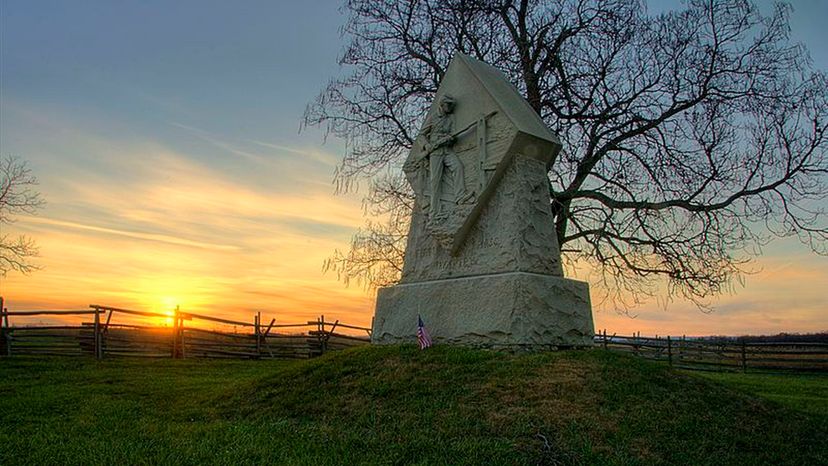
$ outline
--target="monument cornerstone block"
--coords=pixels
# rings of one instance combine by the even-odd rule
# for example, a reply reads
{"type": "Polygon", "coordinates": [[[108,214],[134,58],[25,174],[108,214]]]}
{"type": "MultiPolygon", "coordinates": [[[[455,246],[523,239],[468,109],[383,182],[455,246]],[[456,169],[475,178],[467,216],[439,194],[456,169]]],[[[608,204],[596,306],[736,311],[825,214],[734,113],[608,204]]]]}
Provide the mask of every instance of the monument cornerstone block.
{"type": "Polygon", "coordinates": [[[559,249],[550,205],[547,171],[562,144],[499,70],[457,52],[449,67],[403,169],[416,195],[400,284],[378,290],[372,340],[379,344],[416,340],[417,314],[422,316],[434,341],[499,348],[588,346],[592,343],[593,324],[587,283],[563,278],[559,249]]]}

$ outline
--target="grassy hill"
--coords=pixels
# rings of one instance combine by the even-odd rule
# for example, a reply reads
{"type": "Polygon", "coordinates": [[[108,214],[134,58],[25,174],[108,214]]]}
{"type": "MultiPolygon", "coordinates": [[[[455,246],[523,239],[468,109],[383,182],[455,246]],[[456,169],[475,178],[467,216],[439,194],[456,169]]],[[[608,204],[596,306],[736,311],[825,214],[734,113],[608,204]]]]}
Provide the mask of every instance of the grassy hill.
{"type": "Polygon", "coordinates": [[[266,464],[626,464],[825,464],[828,460],[828,376],[719,376],[717,380],[673,371],[656,364],[598,350],[516,355],[439,346],[422,352],[413,347],[362,347],[308,361],[179,361],[36,359],[0,359],[0,464],[204,464],[266,464]]]}

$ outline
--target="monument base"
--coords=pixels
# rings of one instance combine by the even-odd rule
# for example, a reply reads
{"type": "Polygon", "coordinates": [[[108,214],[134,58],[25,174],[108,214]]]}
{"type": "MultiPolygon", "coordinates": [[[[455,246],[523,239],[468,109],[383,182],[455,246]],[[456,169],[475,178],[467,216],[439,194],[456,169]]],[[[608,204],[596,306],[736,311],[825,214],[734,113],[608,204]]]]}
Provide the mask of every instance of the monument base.
{"type": "Polygon", "coordinates": [[[586,283],[554,276],[522,272],[506,273],[402,284],[380,289],[378,295],[371,342],[378,344],[416,342],[417,316],[421,315],[427,329],[435,343],[446,343],[502,349],[536,349],[591,346],[594,332],[588,287],[586,283]]]}

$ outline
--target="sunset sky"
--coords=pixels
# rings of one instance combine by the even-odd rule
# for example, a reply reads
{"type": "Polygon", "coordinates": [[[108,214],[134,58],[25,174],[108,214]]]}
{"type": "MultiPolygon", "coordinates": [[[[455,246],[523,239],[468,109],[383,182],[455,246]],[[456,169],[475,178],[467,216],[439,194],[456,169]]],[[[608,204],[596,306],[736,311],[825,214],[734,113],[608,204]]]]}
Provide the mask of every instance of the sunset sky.
{"type": "MultiPolygon", "coordinates": [[[[40,245],[42,270],[28,276],[12,273],[0,280],[0,291],[10,309],[78,309],[94,303],[151,310],[183,309],[251,321],[255,310],[284,322],[299,321],[322,314],[354,324],[370,324],[374,295],[358,286],[345,287],[334,274],[323,274],[322,263],[336,248],[347,249],[350,237],[362,223],[361,193],[334,195],[332,172],[345,149],[342,141],[324,138],[320,130],[297,131],[304,108],[338,70],[336,60],[344,42],[337,31],[344,21],[337,2],[211,1],[4,1],[0,2],[0,156],[16,155],[28,160],[48,204],[38,215],[22,217],[6,231],[33,236],[40,245]]],[[[760,272],[746,277],[745,286],[713,302],[716,311],[707,315],[679,300],[667,305],[654,301],[634,309],[635,319],[599,309],[595,313],[596,328],[650,334],[723,334],[828,331],[828,259],[813,254],[793,239],[769,246],[752,266],[760,272]]],[[[828,71],[827,1],[799,0],[791,19],[793,39],[808,45],[816,67],[828,71]]]]}

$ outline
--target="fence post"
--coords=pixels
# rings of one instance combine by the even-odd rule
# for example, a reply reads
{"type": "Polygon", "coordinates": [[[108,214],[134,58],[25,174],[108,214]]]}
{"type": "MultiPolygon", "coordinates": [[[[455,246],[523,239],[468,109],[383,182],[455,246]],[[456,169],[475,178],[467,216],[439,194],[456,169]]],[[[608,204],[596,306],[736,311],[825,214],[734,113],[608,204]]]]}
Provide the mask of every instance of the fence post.
{"type": "Polygon", "coordinates": [[[256,343],[256,349],[257,357],[261,357],[261,328],[260,330],[261,322],[261,313],[259,310],[254,317],[254,324],[256,343]]]}
{"type": "Polygon", "coordinates": [[[273,318],[272,319],[269,325],[262,335],[261,339],[262,343],[266,346],[270,356],[272,359],[274,356],[272,350],[268,342],[267,343],[267,338],[277,319],[273,318]]]}
{"type": "Polygon", "coordinates": [[[4,298],[0,295],[0,344],[2,344],[2,348],[0,350],[4,356],[11,356],[10,334],[8,318],[6,311],[4,298]]]}
{"type": "Polygon", "coordinates": [[[179,323],[178,314],[178,306],[174,312],[173,321],[173,328],[171,333],[172,337],[172,349],[171,356],[173,359],[177,358],[178,346],[178,327],[179,323]]]}
{"type": "Polygon", "coordinates": [[[743,373],[746,372],[747,367],[746,360],[746,345],[744,337],[742,337],[741,340],[741,353],[742,365],[743,373]]]}
{"type": "Polygon", "coordinates": [[[321,325],[320,340],[323,355],[326,352],[327,348],[327,342],[325,338],[325,322],[324,315],[321,315],[320,324],[321,325]]]}
{"type": "Polygon", "coordinates": [[[110,310],[108,312],[106,321],[104,325],[104,332],[108,332],[109,325],[114,311],[110,310]]]}
{"type": "Polygon", "coordinates": [[[603,344],[604,350],[607,350],[608,348],[607,332],[605,327],[605,329],[603,331],[603,344]]]}
{"type": "Polygon", "coordinates": [[[96,360],[101,360],[101,354],[100,330],[100,313],[99,309],[95,309],[94,320],[94,340],[93,338],[94,346],[94,352],[96,360]]]}
{"type": "Polygon", "coordinates": [[[182,360],[185,356],[184,349],[184,319],[180,312],[179,306],[177,304],[176,308],[175,313],[179,320],[178,331],[178,358],[182,360]]]}
{"type": "Polygon", "coordinates": [[[3,315],[3,321],[5,322],[6,332],[6,350],[7,356],[12,356],[12,332],[10,323],[9,318],[9,311],[7,307],[5,307],[5,303],[0,304],[0,309],[2,309],[3,315]]]}
{"type": "Polygon", "coordinates": [[[668,360],[669,366],[673,367],[672,347],[671,337],[668,334],[667,339],[668,360]]]}

